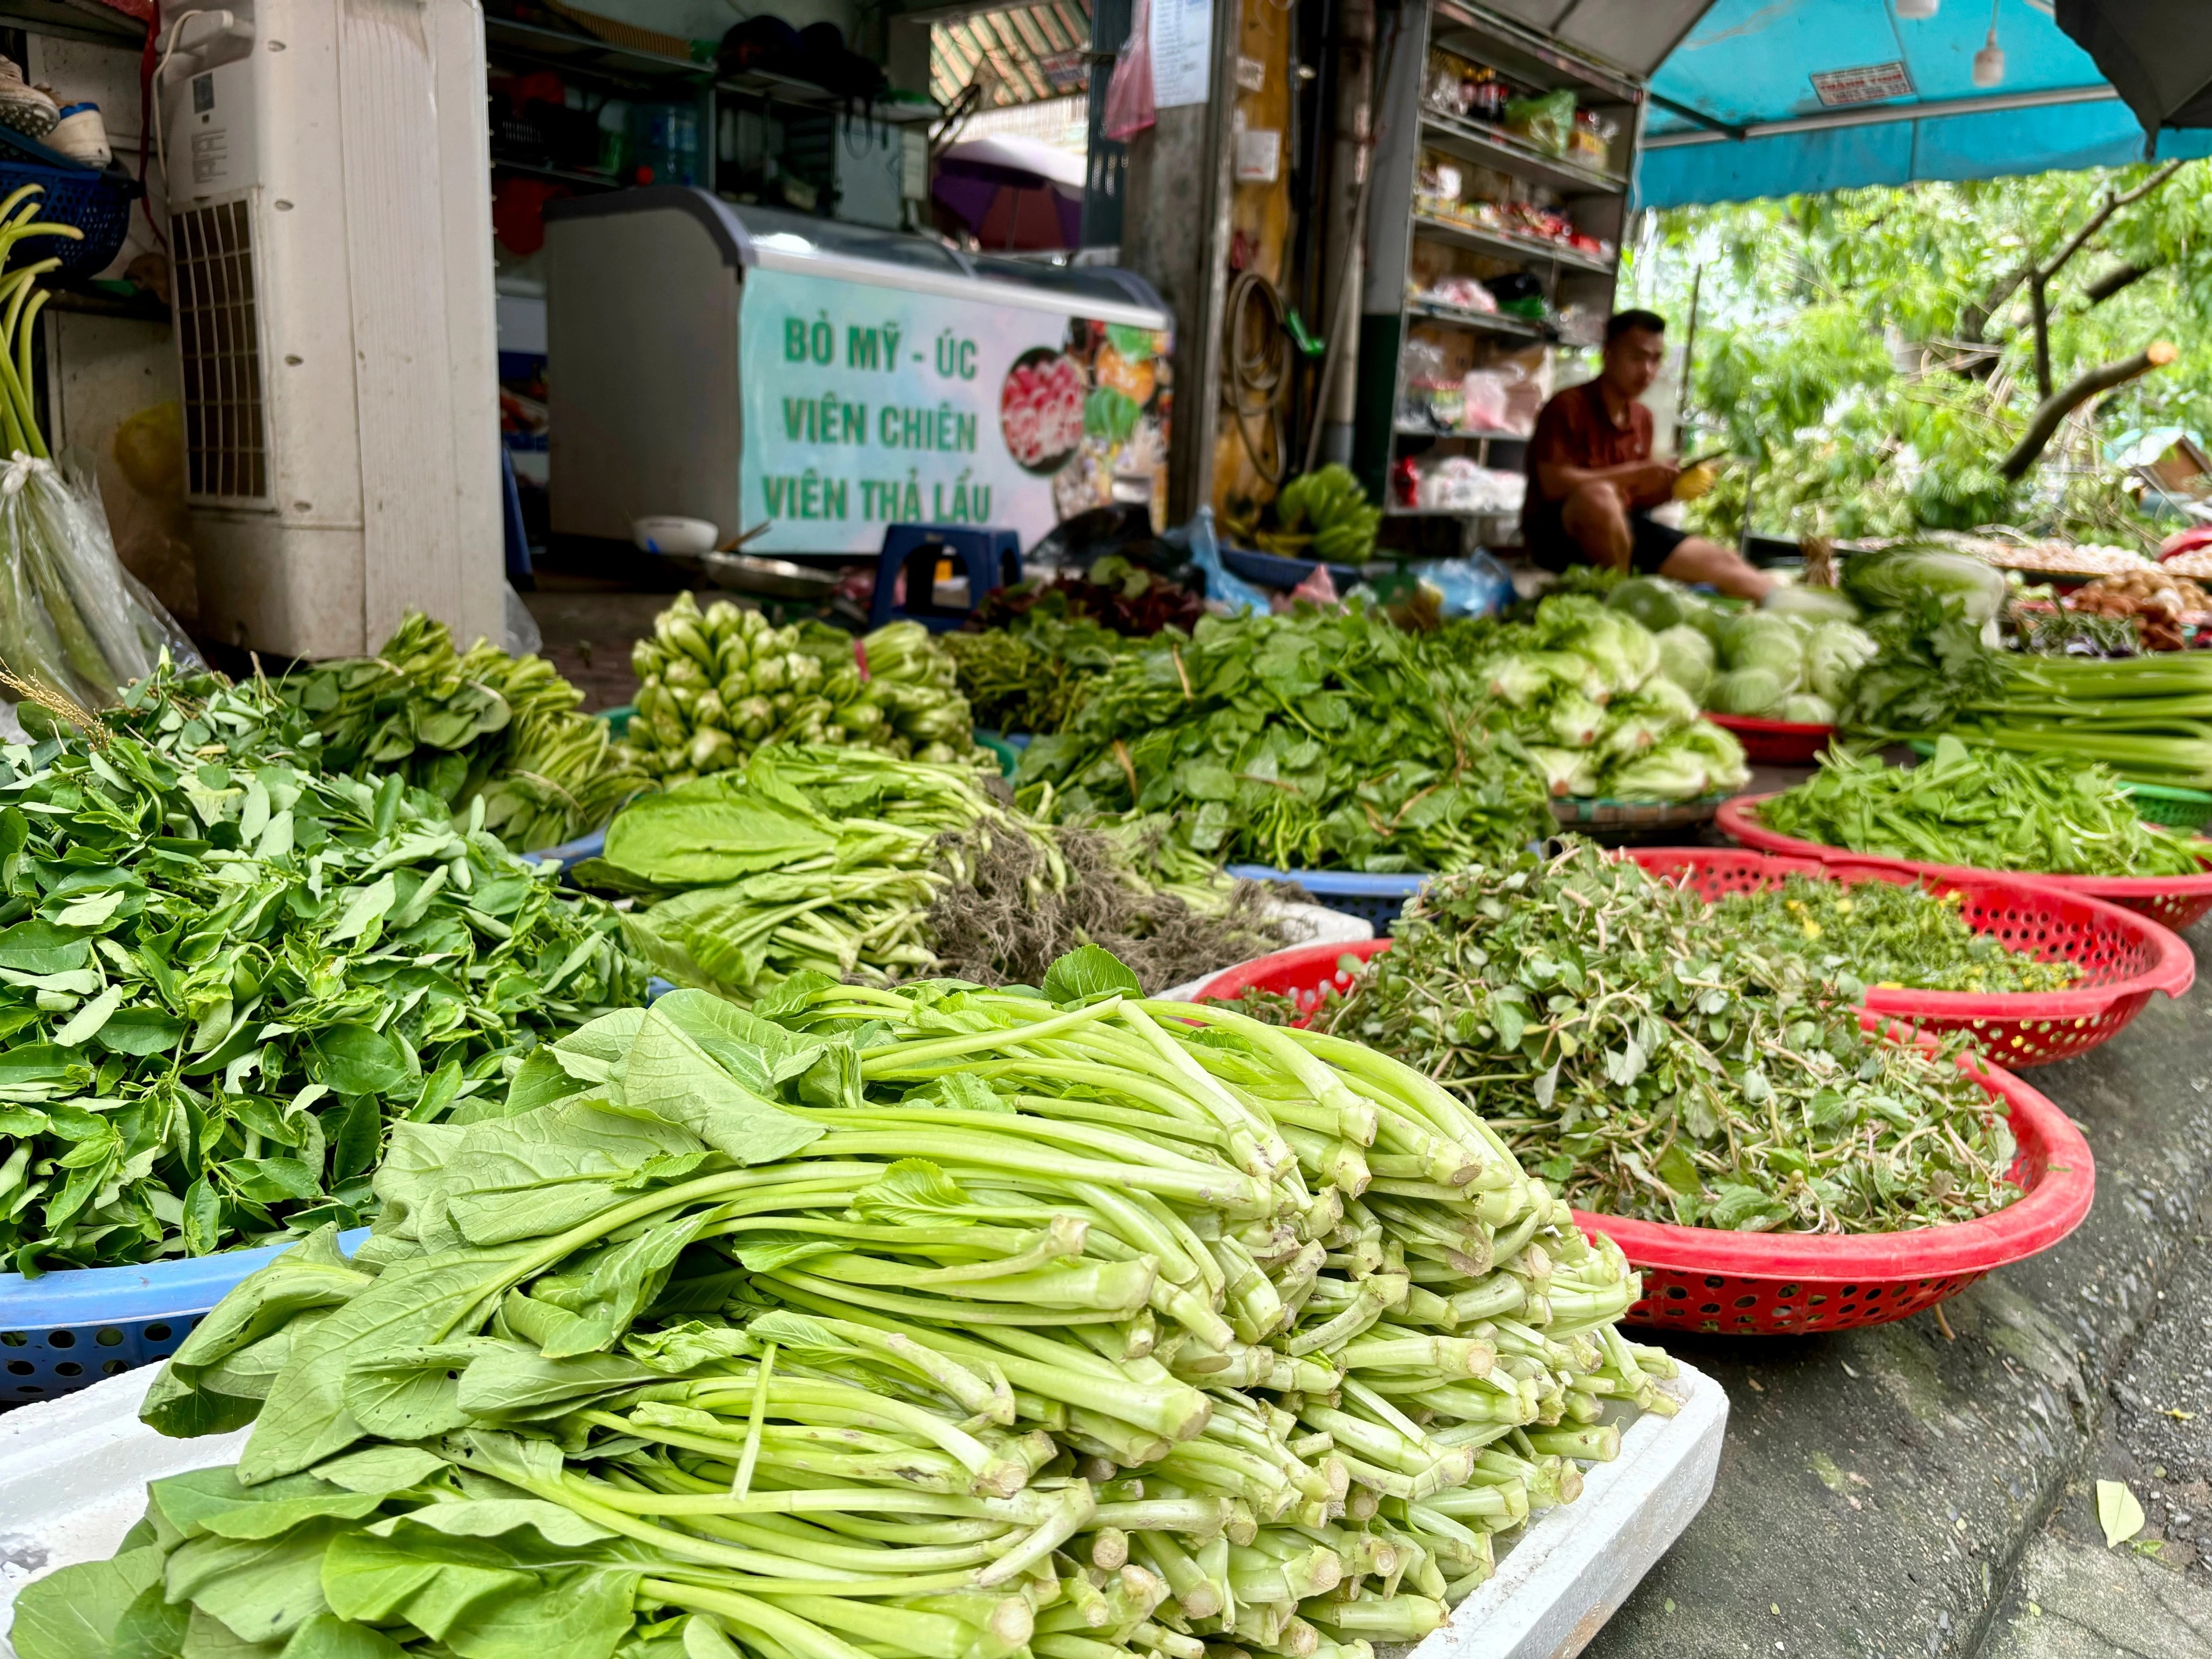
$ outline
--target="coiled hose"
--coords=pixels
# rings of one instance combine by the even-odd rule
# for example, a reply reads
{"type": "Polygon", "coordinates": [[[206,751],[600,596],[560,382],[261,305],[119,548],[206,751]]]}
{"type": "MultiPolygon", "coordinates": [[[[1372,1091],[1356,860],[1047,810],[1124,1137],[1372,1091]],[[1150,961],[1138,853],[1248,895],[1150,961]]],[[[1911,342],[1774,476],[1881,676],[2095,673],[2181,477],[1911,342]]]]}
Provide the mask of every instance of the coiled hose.
{"type": "Polygon", "coordinates": [[[1227,295],[1222,397],[1234,414],[1237,432],[1261,478],[1271,489],[1281,485],[1288,471],[1289,457],[1281,407],[1290,389],[1292,349],[1283,296],[1268,279],[1249,268],[1238,273],[1227,295]]]}

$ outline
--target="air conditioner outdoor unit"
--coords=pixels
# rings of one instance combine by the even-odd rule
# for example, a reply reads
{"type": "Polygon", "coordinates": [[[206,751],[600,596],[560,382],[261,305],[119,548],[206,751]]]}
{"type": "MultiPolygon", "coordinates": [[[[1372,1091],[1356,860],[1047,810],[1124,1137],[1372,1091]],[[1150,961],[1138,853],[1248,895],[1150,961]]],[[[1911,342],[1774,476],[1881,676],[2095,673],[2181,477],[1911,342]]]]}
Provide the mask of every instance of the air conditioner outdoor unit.
{"type": "Polygon", "coordinates": [[[242,0],[228,8],[179,11],[158,43],[157,118],[166,174],[173,315],[184,394],[186,466],[204,631],[226,641],[300,657],[373,650],[410,607],[449,623],[463,640],[501,634],[505,600],[483,18],[475,0],[242,0]]]}

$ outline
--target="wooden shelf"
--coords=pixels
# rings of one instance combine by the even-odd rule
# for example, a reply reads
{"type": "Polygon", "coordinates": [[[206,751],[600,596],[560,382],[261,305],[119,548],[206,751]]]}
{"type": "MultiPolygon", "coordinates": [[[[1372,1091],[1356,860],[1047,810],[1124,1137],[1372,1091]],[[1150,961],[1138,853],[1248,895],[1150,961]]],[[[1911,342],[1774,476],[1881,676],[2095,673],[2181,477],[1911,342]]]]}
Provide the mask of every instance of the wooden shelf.
{"type": "Polygon", "coordinates": [[[1542,153],[1498,128],[1425,110],[1420,118],[1423,137],[1431,146],[1484,166],[1566,193],[1620,194],[1629,187],[1626,179],[1605,171],[1542,153]]]}
{"type": "Polygon", "coordinates": [[[1560,244],[1483,229],[1417,211],[1413,215],[1413,234],[1506,259],[1547,261],[1565,269],[1610,276],[1613,274],[1616,262],[1600,260],[1560,244]]]}

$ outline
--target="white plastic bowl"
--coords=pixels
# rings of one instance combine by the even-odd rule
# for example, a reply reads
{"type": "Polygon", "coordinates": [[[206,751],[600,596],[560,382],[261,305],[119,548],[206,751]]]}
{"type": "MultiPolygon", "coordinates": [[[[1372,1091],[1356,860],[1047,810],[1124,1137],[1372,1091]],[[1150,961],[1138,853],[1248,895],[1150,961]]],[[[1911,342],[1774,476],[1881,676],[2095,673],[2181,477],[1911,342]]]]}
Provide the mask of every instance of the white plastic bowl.
{"type": "Polygon", "coordinates": [[[710,521],[679,516],[655,515],[638,518],[632,522],[634,544],[643,551],[662,554],[698,555],[713,550],[720,540],[718,527],[710,521]]]}

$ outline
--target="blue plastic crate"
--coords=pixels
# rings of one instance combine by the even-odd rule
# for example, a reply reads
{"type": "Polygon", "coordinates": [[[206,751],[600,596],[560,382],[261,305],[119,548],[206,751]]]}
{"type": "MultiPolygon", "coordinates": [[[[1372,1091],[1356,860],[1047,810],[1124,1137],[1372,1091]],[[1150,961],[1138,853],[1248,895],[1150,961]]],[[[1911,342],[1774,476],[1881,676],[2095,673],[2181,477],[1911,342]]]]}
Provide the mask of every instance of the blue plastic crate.
{"type": "Polygon", "coordinates": [[[532,860],[558,860],[564,867],[589,859],[604,856],[607,830],[603,828],[575,840],[551,848],[528,853],[524,855],[532,860]]]}
{"type": "Polygon", "coordinates": [[[1227,866],[1227,873],[1239,878],[1298,884],[1318,906],[1370,922],[1379,932],[1387,931],[1429,877],[1426,873],[1373,874],[1361,872],[1285,871],[1254,865],[1227,866]]]}
{"type": "MultiPolygon", "coordinates": [[[[57,1270],[33,1279],[0,1273],[0,1407],[55,1398],[129,1370],[156,1363],[172,1354],[206,1314],[239,1282],[292,1246],[289,1243],[126,1267],[57,1270]]],[[[349,1254],[369,1237],[366,1227],[341,1235],[340,1243],[349,1254]]]]}

